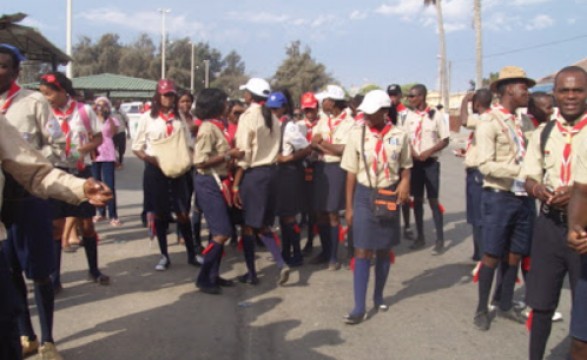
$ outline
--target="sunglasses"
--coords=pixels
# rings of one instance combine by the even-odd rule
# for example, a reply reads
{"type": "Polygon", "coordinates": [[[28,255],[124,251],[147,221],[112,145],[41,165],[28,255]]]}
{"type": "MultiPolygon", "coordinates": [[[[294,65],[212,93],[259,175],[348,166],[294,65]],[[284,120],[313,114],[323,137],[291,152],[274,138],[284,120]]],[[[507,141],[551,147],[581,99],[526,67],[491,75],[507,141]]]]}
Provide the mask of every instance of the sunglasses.
{"type": "Polygon", "coordinates": [[[405,96],[408,98],[412,98],[417,97],[420,95],[413,94],[409,94],[405,96]]]}
{"type": "Polygon", "coordinates": [[[231,113],[233,116],[237,116],[237,117],[241,115],[242,115],[243,112],[236,111],[231,113]]]}

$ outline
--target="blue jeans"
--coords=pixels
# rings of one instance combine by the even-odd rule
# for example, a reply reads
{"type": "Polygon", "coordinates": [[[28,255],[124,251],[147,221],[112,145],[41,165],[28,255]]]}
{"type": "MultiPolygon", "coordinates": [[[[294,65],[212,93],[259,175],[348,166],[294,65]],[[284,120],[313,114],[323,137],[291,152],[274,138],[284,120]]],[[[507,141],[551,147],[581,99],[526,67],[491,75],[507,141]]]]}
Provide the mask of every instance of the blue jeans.
{"type": "MultiPolygon", "coordinates": [[[[111,189],[113,196],[112,200],[107,204],[108,211],[110,219],[117,219],[116,201],[115,184],[115,162],[114,161],[110,162],[93,162],[92,167],[92,175],[97,181],[102,181],[111,189]]],[[[105,208],[98,208],[97,210],[100,216],[105,216],[105,208]]]]}

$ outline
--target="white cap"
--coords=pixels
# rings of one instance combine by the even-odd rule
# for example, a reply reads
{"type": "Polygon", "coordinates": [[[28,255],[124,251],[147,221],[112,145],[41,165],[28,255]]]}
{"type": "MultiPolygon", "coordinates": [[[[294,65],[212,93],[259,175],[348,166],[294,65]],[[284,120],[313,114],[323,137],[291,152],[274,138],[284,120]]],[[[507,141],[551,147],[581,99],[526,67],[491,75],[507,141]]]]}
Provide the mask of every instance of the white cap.
{"type": "Polygon", "coordinates": [[[335,85],[327,85],[326,90],[321,93],[320,94],[323,100],[324,99],[329,99],[337,101],[340,100],[345,100],[345,93],[343,89],[339,86],[335,85]]]}
{"type": "Polygon", "coordinates": [[[240,85],[240,90],[247,90],[255,95],[264,97],[268,97],[271,91],[269,83],[265,80],[260,78],[252,78],[244,85],[240,85]]]}
{"type": "Polygon", "coordinates": [[[391,102],[390,98],[386,92],[382,90],[377,89],[368,92],[365,96],[361,104],[357,109],[369,115],[376,113],[379,109],[383,108],[387,108],[391,107],[391,102]]]}

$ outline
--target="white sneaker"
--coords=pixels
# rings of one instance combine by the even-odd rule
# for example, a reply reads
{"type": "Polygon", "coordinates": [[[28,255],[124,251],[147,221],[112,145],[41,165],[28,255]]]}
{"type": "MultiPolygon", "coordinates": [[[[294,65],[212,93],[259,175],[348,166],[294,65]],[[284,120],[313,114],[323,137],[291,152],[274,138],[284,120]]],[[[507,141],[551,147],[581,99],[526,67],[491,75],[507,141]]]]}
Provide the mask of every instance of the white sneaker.
{"type": "Polygon", "coordinates": [[[563,317],[561,313],[557,311],[557,312],[554,313],[552,319],[553,322],[558,322],[563,320],[563,317]]]}
{"type": "Polygon", "coordinates": [[[167,257],[163,256],[162,256],[158,264],[156,265],[155,270],[158,271],[164,271],[170,266],[170,262],[167,257]]]}
{"type": "Polygon", "coordinates": [[[203,265],[204,261],[204,257],[198,254],[198,255],[195,256],[196,262],[201,265],[203,265]]]}
{"type": "Polygon", "coordinates": [[[289,280],[290,270],[290,269],[287,265],[283,267],[280,272],[280,276],[278,281],[278,285],[284,285],[289,280]]]}

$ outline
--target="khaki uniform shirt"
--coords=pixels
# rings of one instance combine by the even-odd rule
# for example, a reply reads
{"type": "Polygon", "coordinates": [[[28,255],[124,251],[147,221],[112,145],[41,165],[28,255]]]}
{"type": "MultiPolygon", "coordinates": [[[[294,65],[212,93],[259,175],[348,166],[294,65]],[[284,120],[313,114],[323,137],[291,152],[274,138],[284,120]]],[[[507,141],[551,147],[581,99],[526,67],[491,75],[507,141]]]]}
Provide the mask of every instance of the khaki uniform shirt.
{"type": "MultiPolygon", "coordinates": [[[[331,118],[327,116],[321,117],[316,125],[313,129],[313,136],[320,134],[323,140],[336,145],[346,145],[347,143],[349,134],[352,128],[356,126],[356,123],[349,111],[345,110],[335,118],[331,118]]],[[[328,163],[335,163],[341,161],[341,157],[332,155],[325,154],[322,159],[328,163]]]]}
{"type": "MultiPolygon", "coordinates": [[[[28,144],[14,127],[10,125],[4,116],[0,114],[0,164],[3,170],[10,174],[13,178],[29,192],[34,195],[43,198],[51,197],[74,204],[81,202],[85,198],[83,186],[86,181],[53,168],[50,162],[28,144]]],[[[0,204],[2,204],[3,189],[5,184],[4,174],[0,171],[0,204]]],[[[0,240],[6,239],[7,235],[5,227],[0,218],[0,240]]]]}
{"type": "Polygon", "coordinates": [[[578,143],[578,150],[576,153],[576,162],[573,170],[574,174],[574,180],[575,182],[587,185],[587,142],[578,143]]]}
{"type": "Polygon", "coordinates": [[[240,117],[236,135],[236,147],[245,153],[243,158],[236,164],[245,170],[252,167],[256,167],[274,164],[276,163],[280,146],[281,132],[281,125],[278,119],[272,115],[272,130],[266,127],[262,113],[262,109],[260,105],[256,103],[252,103],[240,117]]]}
{"type": "MultiPolygon", "coordinates": [[[[9,123],[19,131],[22,137],[34,148],[38,150],[47,158],[54,162],[60,155],[60,145],[54,144],[47,129],[47,124],[50,114],[50,109],[48,104],[41,93],[32,91],[27,89],[21,89],[18,94],[14,97],[11,104],[7,110],[5,116],[9,123]]],[[[8,91],[0,95],[0,107],[4,106],[7,96],[8,91]]]]}
{"type": "MultiPolygon", "coordinates": [[[[448,127],[446,126],[443,113],[435,109],[433,118],[431,118],[427,115],[420,115],[414,111],[410,110],[407,115],[402,129],[409,135],[412,145],[414,151],[419,154],[433,147],[440,142],[449,138],[450,134],[448,127]],[[422,131],[420,144],[415,143],[417,139],[416,132],[420,124],[422,121],[422,131]]],[[[432,157],[436,157],[440,156],[441,152],[440,150],[432,155],[432,157]]]]}
{"type": "MultiPolygon", "coordinates": [[[[512,121],[511,115],[506,114],[497,108],[493,108],[487,115],[487,121],[484,121],[479,124],[476,131],[477,151],[477,157],[480,171],[484,176],[484,184],[483,186],[505,191],[511,191],[514,184],[514,180],[519,178],[521,167],[521,163],[516,160],[517,154],[517,147],[508,130],[503,125],[513,127],[516,125],[512,121]]],[[[517,117],[515,121],[521,121],[517,117]]]]}
{"type": "MultiPolygon", "coordinates": [[[[219,155],[224,155],[230,148],[228,141],[224,133],[210,121],[203,121],[199,128],[195,143],[193,162],[196,165],[202,164],[210,159],[219,155]]],[[[203,169],[197,169],[198,173],[206,175],[212,175],[214,170],[218,176],[225,176],[228,174],[227,163],[221,163],[211,168],[203,169]]]]}
{"type": "MultiPolygon", "coordinates": [[[[380,158],[377,162],[377,176],[375,176],[372,166],[375,158],[375,150],[377,139],[373,133],[367,128],[365,128],[364,150],[373,188],[385,188],[398,182],[401,169],[407,169],[412,167],[412,158],[410,150],[408,136],[404,131],[399,128],[394,126],[383,138],[383,150],[387,160],[387,164],[380,158]],[[390,171],[386,174],[386,166],[390,171]]],[[[363,126],[352,128],[348,138],[348,142],[345,148],[340,167],[349,172],[356,174],[358,183],[368,187],[370,186],[361,145],[361,141],[363,130],[363,126]]]]}
{"type": "Polygon", "coordinates": [[[480,122],[486,120],[486,114],[473,114],[468,117],[466,127],[467,129],[471,130],[471,135],[467,143],[467,149],[464,162],[466,168],[474,168],[478,167],[477,151],[476,130],[477,127],[480,122]]]}
{"type": "MultiPolygon", "coordinates": [[[[563,185],[560,178],[563,153],[567,140],[565,135],[560,132],[557,126],[553,127],[550,133],[544,149],[544,157],[541,151],[541,136],[546,124],[541,124],[533,134],[529,144],[527,153],[522,167],[521,178],[525,179],[529,178],[554,190],[563,185]]],[[[572,137],[571,160],[571,184],[572,184],[579,153],[580,144],[587,142],[587,126],[572,137]]],[[[555,120],[569,130],[573,127],[567,123],[565,119],[560,116],[555,120]]]]}
{"type": "MultiPolygon", "coordinates": [[[[151,144],[153,141],[160,140],[168,136],[167,133],[167,122],[160,117],[153,119],[148,111],[142,115],[138,122],[136,133],[132,147],[132,151],[139,151],[144,150],[147,155],[154,156],[151,144]]],[[[191,136],[184,121],[180,118],[175,118],[172,123],[173,127],[173,132],[179,131],[182,127],[186,138],[186,142],[189,146],[191,142],[191,136]]]]}

